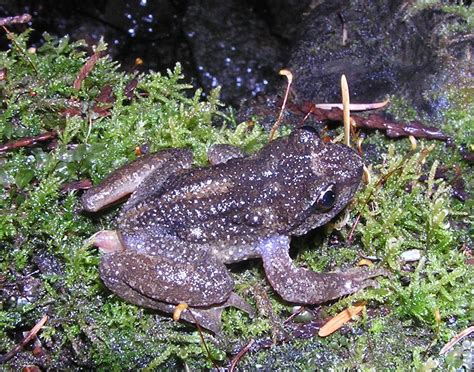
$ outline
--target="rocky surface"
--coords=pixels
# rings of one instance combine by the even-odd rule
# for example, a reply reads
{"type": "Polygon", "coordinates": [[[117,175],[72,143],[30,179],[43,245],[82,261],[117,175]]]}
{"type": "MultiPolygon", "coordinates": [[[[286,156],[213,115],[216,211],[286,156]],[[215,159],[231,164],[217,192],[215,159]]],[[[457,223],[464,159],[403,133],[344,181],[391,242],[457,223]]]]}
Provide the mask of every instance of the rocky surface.
{"type": "Polygon", "coordinates": [[[134,67],[145,71],[149,68],[162,71],[173,66],[177,61],[182,62],[186,77],[206,91],[221,85],[221,96],[224,102],[239,106],[244,99],[253,100],[260,94],[271,96],[282,93],[286,82],[277,72],[285,66],[294,73],[294,92],[299,101],[331,102],[339,100],[339,80],[342,73],[348,76],[353,102],[379,100],[391,94],[399,95],[432,118],[439,117],[440,111],[448,105],[447,98],[443,93],[445,87],[472,79],[473,69],[471,59],[473,49],[472,37],[467,30],[459,31],[466,22],[460,17],[444,10],[441,4],[416,8],[411,2],[400,0],[388,2],[379,0],[368,3],[362,0],[312,1],[279,0],[275,1],[228,1],[206,0],[202,1],[162,0],[155,2],[141,1],[135,4],[123,0],[94,2],[86,0],[57,4],[51,1],[37,2],[11,2],[0,6],[0,15],[12,15],[27,11],[34,15],[30,26],[36,29],[36,36],[40,43],[42,29],[61,35],[69,33],[73,39],[84,38],[94,44],[103,34],[110,47],[112,57],[122,61],[125,69],[133,68],[137,57],[143,60],[143,65],[134,67]]]}

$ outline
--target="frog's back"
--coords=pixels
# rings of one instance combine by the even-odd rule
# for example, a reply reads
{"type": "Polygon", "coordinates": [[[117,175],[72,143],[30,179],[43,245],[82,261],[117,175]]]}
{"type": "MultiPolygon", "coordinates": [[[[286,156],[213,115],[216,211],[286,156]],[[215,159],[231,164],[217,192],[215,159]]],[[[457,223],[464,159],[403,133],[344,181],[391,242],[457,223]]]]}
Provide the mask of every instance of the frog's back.
{"type": "Polygon", "coordinates": [[[122,216],[122,220],[126,220],[127,228],[145,226],[157,223],[178,234],[182,239],[201,243],[219,240],[228,240],[239,235],[258,237],[285,232],[302,217],[290,212],[298,209],[302,201],[311,197],[305,177],[312,177],[309,167],[309,157],[300,155],[294,156],[285,138],[253,156],[231,160],[225,163],[210,167],[195,168],[183,171],[169,178],[158,193],[153,195],[122,216]]]}
{"type": "Polygon", "coordinates": [[[341,210],[353,196],[360,182],[362,163],[359,156],[346,146],[322,143],[316,135],[303,130],[297,130],[288,137],[273,141],[259,152],[249,157],[236,159],[214,166],[185,170],[170,176],[159,190],[123,214],[119,227],[123,230],[136,231],[145,229],[152,232],[165,231],[182,240],[199,244],[224,244],[241,239],[251,242],[272,235],[300,235],[315,227],[325,223],[341,210]]]}

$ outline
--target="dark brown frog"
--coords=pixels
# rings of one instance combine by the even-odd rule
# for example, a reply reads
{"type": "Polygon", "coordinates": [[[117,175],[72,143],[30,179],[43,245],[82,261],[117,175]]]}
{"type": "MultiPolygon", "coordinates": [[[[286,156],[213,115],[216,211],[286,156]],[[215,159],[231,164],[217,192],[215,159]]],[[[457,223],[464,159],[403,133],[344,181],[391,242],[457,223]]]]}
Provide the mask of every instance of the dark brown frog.
{"type": "MultiPolygon", "coordinates": [[[[116,231],[102,231],[93,236],[91,241],[105,252],[101,260],[100,275],[106,286],[125,300],[139,305],[171,313],[179,302],[188,304],[201,325],[215,332],[219,331],[221,310],[228,306],[236,306],[250,313],[252,309],[233,291],[233,281],[225,265],[252,258],[261,258],[269,282],[284,300],[302,304],[317,304],[355,292],[373,283],[370,278],[381,274],[376,270],[353,269],[347,272],[331,273],[318,273],[294,266],[288,253],[291,236],[298,236],[326,223],[343,209],[352,198],[360,183],[363,165],[359,156],[346,146],[322,142],[312,130],[297,129],[288,137],[274,140],[255,155],[245,156],[227,145],[213,148],[212,153],[215,165],[191,169],[192,157],[190,151],[182,149],[172,149],[145,156],[120,169],[83,196],[83,205],[87,211],[96,211],[128,194],[130,198],[123,207],[116,231]]],[[[186,310],[181,317],[193,323],[191,314],[186,310]]]]}

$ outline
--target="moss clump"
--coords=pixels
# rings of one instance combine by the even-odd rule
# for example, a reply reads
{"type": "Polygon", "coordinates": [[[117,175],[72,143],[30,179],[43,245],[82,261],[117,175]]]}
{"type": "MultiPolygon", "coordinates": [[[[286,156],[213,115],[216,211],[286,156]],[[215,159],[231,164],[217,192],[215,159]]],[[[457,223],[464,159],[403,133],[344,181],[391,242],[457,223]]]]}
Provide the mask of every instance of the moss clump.
{"type": "MultiPolygon", "coordinates": [[[[0,143],[53,130],[58,133],[58,138],[52,149],[42,146],[5,153],[1,159],[0,232],[2,251],[0,258],[3,286],[15,288],[25,277],[33,276],[39,282],[33,297],[25,299],[21,286],[16,290],[4,291],[0,313],[0,350],[7,351],[13,347],[21,330],[31,328],[44,313],[50,314],[50,320],[42,333],[42,339],[52,350],[50,365],[60,367],[65,355],[72,352],[76,364],[86,366],[112,366],[130,368],[137,365],[158,365],[162,362],[185,360],[206,361],[207,357],[195,331],[182,325],[174,326],[169,321],[157,322],[158,315],[125,303],[108,294],[98,277],[97,266],[99,259],[97,252],[83,248],[83,241],[96,231],[111,224],[114,212],[101,219],[101,228],[91,218],[79,214],[78,192],[62,192],[62,185],[87,178],[95,183],[120,165],[134,159],[136,146],[154,151],[168,147],[188,147],[193,150],[196,164],[204,164],[206,150],[212,143],[231,143],[251,152],[265,144],[267,136],[260,127],[235,124],[230,113],[221,110],[217,89],[204,101],[200,91],[190,92],[190,86],[183,84],[179,65],[165,76],[155,73],[139,75],[120,72],[117,64],[105,56],[100,59],[82,83],[81,90],[72,89],[73,82],[87,59],[82,43],[70,43],[68,38],[56,39],[45,35],[46,43],[33,53],[27,50],[28,32],[15,36],[15,42],[10,50],[0,54],[0,60],[7,72],[7,79],[0,82],[3,109],[0,118],[0,143]],[[93,109],[104,86],[112,87],[113,106],[105,116],[98,115],[93,109]],[[126,97],[126,85],[135,79],[137,84],[132,100],[126,97]],[[74,113],[68,117],[65,112],[74,113]]],[[[211,345],[213,356],[219,362],[225,355],[221,350],[211,345]]],[[[12,366],[20,366],[28,351],[12,360],[12,366]]]]}

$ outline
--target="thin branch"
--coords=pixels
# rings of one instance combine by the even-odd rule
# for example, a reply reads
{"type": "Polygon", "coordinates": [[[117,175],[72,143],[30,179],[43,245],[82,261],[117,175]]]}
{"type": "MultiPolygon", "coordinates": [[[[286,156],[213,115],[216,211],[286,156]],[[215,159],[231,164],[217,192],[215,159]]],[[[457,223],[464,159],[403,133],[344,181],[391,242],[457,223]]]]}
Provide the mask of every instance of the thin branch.
{"type": "Polygon", "coordinates": [[[46,142],[57,137],[57,134],[54,130],[49,132],[43,133],[39,135],[30,137],[26,137],[0,145],[0,153],[1,153],[25,147],[31,147],[35,145],[40,142],[46,142]]]}
{"type": "Polygon", "coordinates": [[[278,117],[275,123],[271,129],[270,132],[269,137],[269,141],[273,141],[275,134],[279,127],[283,118],[284,109],[285,109],[290,89],[292,82],[293,77],[292,73],[288,70],[282,69],[284,70],[280,70],[279,74],[282,75],[286,76],[287,80],[287,86],[284,98],[280,112],[278,117]]]}
{"type": "Polygon", "coordinates": [[[241,359],[250,349],[255,342],[254,338],[253,340],[252,338],[247,345],[240,350],[238,354],[234,357],[231,363],[229,370],[229,372],[234,372],[238,363],[241,359]]]}
{"type": "Polygon", "coordinates": [[[446,354],[454,345],[458,343],[463,339],[473,333],[474,333],[474,326],[471,326],[456,335],[440,350],[439,354],[442,355],[446,354]]]}
{"type": "Polygon", "coordinates": [[[185,309],[190,313],[197,327],[200,338],[203,345],[205,349],[209,359],[213,365],[215,369],[219,369],[212,356],[206,342],[205,341],[202,329],[197,319],[194,314],[191,310],[190,308],[185,309]]]}
{"type": "Polygon", "coordinates": [[[41,329],[44,325],[48,319],[48,315],[44,315],[39,322],[35,325],[24,339],[16,346],[9,352],[0,357],[0,364],[4,363],[11,359],[13,357],[25,347],[31,340],[35,338],[37,334],[41,329]]]}

